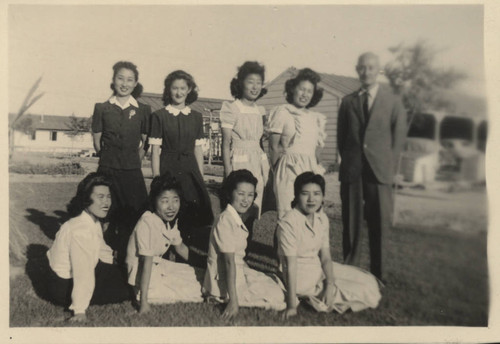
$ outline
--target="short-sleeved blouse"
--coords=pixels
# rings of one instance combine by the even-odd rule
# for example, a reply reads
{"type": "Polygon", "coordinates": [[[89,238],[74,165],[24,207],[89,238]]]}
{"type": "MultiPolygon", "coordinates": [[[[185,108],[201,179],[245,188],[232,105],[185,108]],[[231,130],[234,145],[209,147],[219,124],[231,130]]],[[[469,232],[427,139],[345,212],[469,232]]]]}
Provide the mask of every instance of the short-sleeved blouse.
{"type": "Polygon", "coordinates": [[[149,138],[149,143],[155,145],[161,145],[162,151],[188,152],[190,153],[194,151],[195,144],[199,144],[201,139],[204,137],[203,130],[203,119],[201,113],[193,110],[187,106],[181,110],[177,109],[170,105],[155,112],[151,115],[151,128],[149,138]]]}
{"type": "Polygon", "coordinates": [[[129,240],[127,250],[127,257],[126,261],[127,265],[129,280],[129,284],[136,285],[136,281],[139,262],[138,259],[140,255],[145,256],[152,256],[154,263],[158,261],[168,249],[170,245],[178,245],[182,243],[180,232],[177,227],[177,223],[171,228],[169,224],[165,224],[161,218],[150,211],[146,211],[141,217],[137,223],[129,240]]]}
{"type": "Polygon", "coordinates": [[[132,97],[130,97],[129,106],[123,109],[120,106],[109,101],[95,104],[94,112],[92,118],[92,132],[97,133],[102,133],[101,142],[102,140],[101,155],[98,165],[119,169],[136,169],[141,167],[141,163],[138,149],[142,139],[141,135],[147,135],[149,131],[151,110],[150,106],[138,102],[132,97]]]}
{"type": "Polygon", "coordinates": [[[319,262],[319,252],[321,248],[329,248],[329,221],[325,213],[321,211],[314,214],[314,222],[312,226],[307,220],[306,216],[297,209],[295,208],[286,213],[284,217],[278,221],[277,235],[279,244],[278,251],[280,255],[289,256],[296,256],[298,263],[315,263],[319,262]]]}
{"type": "Polygon", "coordinates": [[[225,281],[225,276],[224,259],[222,253],[234,253],[235,260],[235,264],[240,267],[245,265],[244,258],[247,245],[247,240],[249,233],[235,209],[229,203],[226,209],[220,215],[212,229],[210,236],[208,255],[207,267],[204,284],[204,289],[213,295],[224,295],[226,291],[221,291],[218,281],[225,281]]]}
{"type": "Polygon", "coordinates": [[[247,240],[249,233],[241,218],[233,207],[229,203],[226,209],[221,213],[218,220],[212,229],[212,232],[210,238],[209,255],[209,259],[215,258],[221,254],[219,253],[235,253],[235,264],[242,264],[244,263],[243,259],[247,245],[247,240]]]}
{"type": "Polygon", "coordinates": [[[323,114],[306,109],[300,109],[290,104],[286,104],[276,107],[271,111],[267,128],[267,133],[281,134],[289,138],[288,150],[293,151],[294,149],[309,151],[313,152],[317,146],[323,147],[327,136],[325,128],[326,124],[326,118],[323,114]]]}
{"type": "Polygon", "coordinates": [[[263,121],[263,117],[266,113],[265,107],[255,105],[251,106],[243,104],[239,99],[233,102],[223,101],[220,113],[221,126],[224,128],[232,129],[232,137],[233,141],[259,141],[263,134],[264,130],[263,121]]]}

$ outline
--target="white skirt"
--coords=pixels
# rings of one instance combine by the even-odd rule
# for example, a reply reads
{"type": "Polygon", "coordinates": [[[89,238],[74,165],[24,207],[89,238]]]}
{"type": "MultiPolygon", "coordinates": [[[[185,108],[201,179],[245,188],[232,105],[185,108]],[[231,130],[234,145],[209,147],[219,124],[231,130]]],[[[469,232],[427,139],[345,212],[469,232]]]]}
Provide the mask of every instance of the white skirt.
{"type": "MultiPolygon", "coordinates": [[[[236,286],[238,298],[238,305],[241,307],[258,307],[266,309],[283,310],[286,308],[285,295],[285,289],[282,283],[276,275],[272,274],[267,274],[251,268],[246,264],[236,266],[236,286]]],[[[225,276],[216,275],[212,281],[208,273],[205,278],[205,295],[218,302],[228,302],[229,298],[226,285],[225,276]]]]}
{"type": "MultiPolygon", "coordinates": [[[[202,302],[203,300],[201,289],[201,282],[204,274],[204,270],[199,268],[195,268],[187,264],[173,262],[162,258],[159,263],[153,263],[148,293],[148,302],[153,303],[161,303],[192,302],[202,302]]],[[[140,300],[140,295],[138,292],[137,299],[140,300]]]]}
{"type": "Polygon", "coordinates": [[[308,303],[316,310],[320,312],[330,312],[335,311],[339,313],[343,313],[350,309],[354,312],[360,311],[369,308],[376,308],[381,298],[378,281],[372,274],[364,270],[354,266],[332,262],[333,266],[335,282],[334,299],[334,303],[330,308],[323,302],[324,292],[324,282],[325,277],[323,273],[318,276],[318,269],[308,269],[310,276],[303,276],[306,272],[299,267],[298,275],[301,281],[311,281],[299,289],[299,282],[298,284],[297,295],[308,303]]]}

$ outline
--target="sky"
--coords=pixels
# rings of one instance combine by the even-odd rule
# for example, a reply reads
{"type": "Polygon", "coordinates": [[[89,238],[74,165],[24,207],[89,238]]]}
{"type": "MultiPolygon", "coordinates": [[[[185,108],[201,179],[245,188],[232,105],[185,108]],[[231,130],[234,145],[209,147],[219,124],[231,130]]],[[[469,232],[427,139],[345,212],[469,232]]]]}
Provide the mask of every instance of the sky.
{"type": "Polygon", "coordinates": [[[46,93],[28,112],[40,114],[91,116],[95,102],[105,101],[111,94],[112,65],[119,60],[133,61],[139,68],[139,81],[143,84],[145,92],[162,93],[164,80],[167,74],[176,69],[184,69],[193,75],[198,85],[201,97],[230,99],[229,82],[235,76],[238,66],[247,60],[257,60],[266,66],[266,83],[291,66],[299,68],[309,67],[319,72],[356,77],[354,66],[358,55],[366,51],[373,51],[379,55],[384,64],[393,57],[387,49],[400,43],[412,44],[421,39],[440,51],[435,62],[439,67],[453,67],[467,73],[468,79],[460,85],[458,90],[479,96],[485,93],[483,30],[483,7],[479,5],[306,5],[249,6],[237,5],[123,5],[9,5],[8,10],[8,112],[17,112],[26,94],[35,81],[42,75],[39,91],[46,93]]]}

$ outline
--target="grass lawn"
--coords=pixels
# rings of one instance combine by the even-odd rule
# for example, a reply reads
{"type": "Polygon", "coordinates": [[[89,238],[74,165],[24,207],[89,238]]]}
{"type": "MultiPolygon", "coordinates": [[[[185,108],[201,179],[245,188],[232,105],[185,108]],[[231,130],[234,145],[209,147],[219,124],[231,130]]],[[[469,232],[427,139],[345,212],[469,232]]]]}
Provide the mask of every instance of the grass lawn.
{"type": "MultiPolygon", "coordinates": [[[[87,312],[89,321],[79,326],[286,326],[290,325],[307,326],[352,326],[437,325],[484,326],[488,325],[488,286],[486,244],[486,230],[457,230],[428,226],[425,221],[411,225],[404,221],[387,234],[389,245],[385,265],[388,285],[382,291],[383,298],[377,309],[341,315],[317,313],[302,304],[296,318],[283,322],[277,312],[242,308],[235,319],[228,322],[220,319],[221,306],[210,304],[188,304],[154,305],[150,314],[138,315],[129,301],[119,305],[91,306],[87,312]]],[[[10,181],[10,232],[11,238],[21,232],[25,235],[26,259],[19,258],[11,251],[10,308],[10,327],[35,326],[76,326],[62,321],[63,309],[47,301],[44,280],[47,267],[46,253],[60,225],[66,219],[65,206],[76,189],[77,181],[27,182],[10,181]]],[[[277,266],[270,253],[276,214],[269,210],[255,226],[249,246],[248,263],[261,270],[273,270],[277,266]]],[[[338,202],[327,199],[325,210],[331,219],[331,241],[334,260],[341,261],[341,226],[338,202]]],[[[363,267],[368,267],[368,254],[365,242],[362,263],[363,267]]],[[[215,211],[219,212],[217,197],[212,194],[215,211]]],[[[209,189],[214,192],[215,184],[209,189]]]]}

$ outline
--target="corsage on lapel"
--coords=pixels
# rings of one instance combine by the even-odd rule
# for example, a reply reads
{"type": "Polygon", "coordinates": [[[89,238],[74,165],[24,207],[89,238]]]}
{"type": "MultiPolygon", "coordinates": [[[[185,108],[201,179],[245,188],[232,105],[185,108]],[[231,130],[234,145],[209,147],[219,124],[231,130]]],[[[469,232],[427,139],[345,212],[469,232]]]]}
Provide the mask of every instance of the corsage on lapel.
{"type": "Polygon", "coordinates": [[[129,113],[129,119],[131,119],[136,113],[135,109],[132,109],[129,113]]]}

